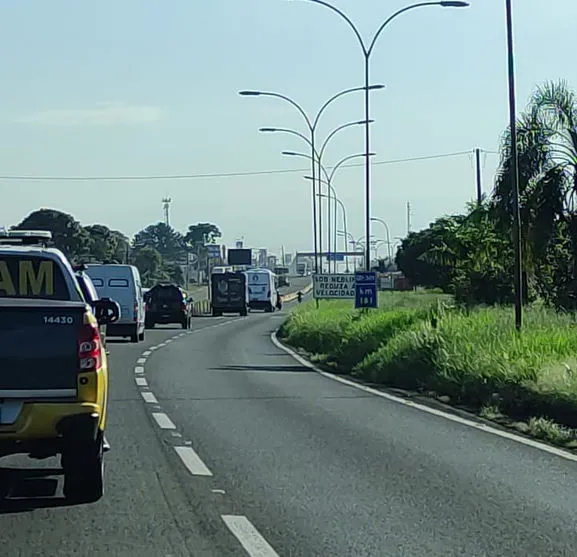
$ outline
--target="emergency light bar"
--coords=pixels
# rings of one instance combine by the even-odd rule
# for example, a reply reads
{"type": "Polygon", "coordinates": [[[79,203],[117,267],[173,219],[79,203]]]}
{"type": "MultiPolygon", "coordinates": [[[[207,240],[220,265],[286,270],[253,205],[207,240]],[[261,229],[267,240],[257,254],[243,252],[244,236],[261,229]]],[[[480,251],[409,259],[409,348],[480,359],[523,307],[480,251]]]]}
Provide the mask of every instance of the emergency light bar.
{"type": "Polygon", "coordinates": [[[45,245],[52,240],[52,234],[50,231],[40,230],[10,230],[0,229],[0,243],[5,244],[12,244],[35,245],[40,244],[45,245]]]}

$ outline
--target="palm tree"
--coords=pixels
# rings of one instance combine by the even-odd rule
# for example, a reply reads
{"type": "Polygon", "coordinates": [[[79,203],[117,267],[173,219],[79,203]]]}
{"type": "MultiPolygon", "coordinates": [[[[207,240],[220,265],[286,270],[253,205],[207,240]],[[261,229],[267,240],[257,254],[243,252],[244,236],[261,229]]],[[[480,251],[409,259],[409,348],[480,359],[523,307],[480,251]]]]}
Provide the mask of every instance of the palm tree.
{"type": "MultiPolygon", "coordinates": [[[[575,196],[577,192],[577,96],[564,81],[547,83],[537,88],[530,101],[528,109],[518,120],[518,149],[519,187],[525,270],[539,279],[543,265],[551,254],[551,249],[560,241],[568,239],[572,245],[572,252],[577,254],[577,220],[575,212],[575,196]]],[[[511,159],[510,146],[510,130],[504,134],[501,152],[501,160],[492,200],[492,212],[504,230],[511,231],[513,209],[512,184],[510,178],[511,159]]],[[[573,276],[577,276],[574,256],[572,257],[573,276]]]]}

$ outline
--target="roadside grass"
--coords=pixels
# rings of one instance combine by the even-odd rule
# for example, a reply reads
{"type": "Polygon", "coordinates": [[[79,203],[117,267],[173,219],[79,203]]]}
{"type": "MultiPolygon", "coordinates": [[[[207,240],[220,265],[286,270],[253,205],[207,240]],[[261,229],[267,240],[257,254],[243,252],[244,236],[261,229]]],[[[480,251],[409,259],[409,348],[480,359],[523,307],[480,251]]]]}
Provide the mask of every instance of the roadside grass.
{"type": "Polygon", "coordinates": [[[465,311],[453,306],[448,296],[429,292],[381,292],[379,309],[366,312],[354,310],[351,301],[322,301],[318,310],[312,301],[292,312],[279,331],[279,337],[288,344],[304,351],[317,362],[336,373],[349,374],[364,381],[424,393],[433,392],[453,404],[479,412],[481,416],[557,444],[576,444],[577,414],[577,325],[573,317],[538,306],[527,307],[523,332],[515,331],[512,309],[505,307],[481,308],[465,311]]]}

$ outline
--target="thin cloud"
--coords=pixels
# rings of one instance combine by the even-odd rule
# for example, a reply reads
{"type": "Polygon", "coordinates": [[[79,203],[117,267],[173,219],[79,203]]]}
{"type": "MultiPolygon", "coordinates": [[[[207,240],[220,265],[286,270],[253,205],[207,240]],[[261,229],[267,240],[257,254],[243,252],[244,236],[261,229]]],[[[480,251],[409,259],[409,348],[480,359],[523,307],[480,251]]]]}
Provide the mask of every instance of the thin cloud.
{"type": "Polygon", "coordinates": [[[76,109],[62,109],[42,111],[29,114],[16,120],[21,123],[57,126],[111,126],[121,124],[133,124],[150,123],[160,120],[163,116],[163,110],[159,107],[143,105],[132,105],[121,102],[104,102],[95,104],[92,108],[76,109]]]}

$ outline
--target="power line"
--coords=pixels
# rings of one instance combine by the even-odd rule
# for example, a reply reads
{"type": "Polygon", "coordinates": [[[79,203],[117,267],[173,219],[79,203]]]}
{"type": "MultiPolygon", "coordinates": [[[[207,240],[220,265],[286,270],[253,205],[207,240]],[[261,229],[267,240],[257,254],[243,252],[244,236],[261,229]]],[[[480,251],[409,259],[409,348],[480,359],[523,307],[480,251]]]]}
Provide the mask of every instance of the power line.
{"type": "MultiPolygon", "coordinates": [[[[166,180],[183,180],[220,178],[267,175],[297,173],[304,172],[308,172],[310,168],[271,170],[238,172],[218,173],[179,174],[157,175],[125,176],[41,176],[9,175],[0,175],[0,180],[25,181],[143,181],[166,180]]],[[[472,150],[421,156],[373,162],[374,165],[386,165],[454,157],[467,155],[471,155],[472,150]]],[[[351,167],[357,167],[364,166],[364,163],[351,163],[349,164],[343,164],[340,168],[351,167]]],[[[498,152],[482,150],[480,151],[487,154],[498,154],[498,152]]],[[[327,166],[327,170],[333,167],[327,166]]]]}

